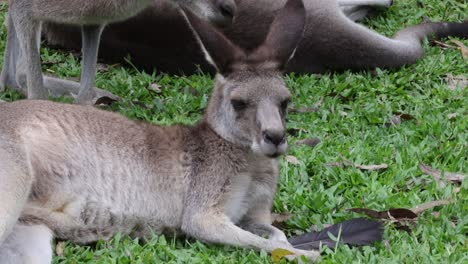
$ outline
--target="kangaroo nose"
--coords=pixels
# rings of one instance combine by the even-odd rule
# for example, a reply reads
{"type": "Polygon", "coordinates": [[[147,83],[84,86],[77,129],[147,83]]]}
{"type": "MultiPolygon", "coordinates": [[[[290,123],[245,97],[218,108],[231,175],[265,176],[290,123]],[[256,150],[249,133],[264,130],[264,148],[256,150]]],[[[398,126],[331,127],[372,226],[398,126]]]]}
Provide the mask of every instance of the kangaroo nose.
{"type": "Polygon", "coordinates": [[[271,131],[265,130],[267,131],[263,131],[263,138],[265,142],[277,146],[285,142],[286,138],[285,134],[284,132],[276,131],[271,131]]]}
{"type": "Polygon", "coordinates": [[[232,0],[220,0],[218,3],[218,7],[221,13],[225,18],[226,19],[232,20],[236,12],[236,5],[234,1],[232,0]]]}

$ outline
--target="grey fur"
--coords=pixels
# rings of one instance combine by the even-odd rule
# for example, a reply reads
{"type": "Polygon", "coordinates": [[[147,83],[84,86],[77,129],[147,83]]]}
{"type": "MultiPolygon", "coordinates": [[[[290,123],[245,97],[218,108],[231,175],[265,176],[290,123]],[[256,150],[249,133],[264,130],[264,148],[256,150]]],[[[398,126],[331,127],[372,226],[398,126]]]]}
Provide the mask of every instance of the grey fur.
{"type": "MultiPolygon", "coordinates": [[[[297,49],[297,54],[287,66],[286,72],[309,73],[322,73],[328,71],[373,69],[377,67],[382,68],[393,68],[414,63],[423,55],[421,38],[438,39],[449,36],[468,38],[468,21],[448,23],[443,22],[425,23],[408,27],[402,30],[405,34],[398,33],[391,39],[352,21],[361,19],[370,10],[370,6],[350,6],[341,1],[340,6],[336,0],[305,0],[307,11],[307,19],[304,37],[297,49]]],[[[212,71],[197,48],[197,44],[188,31],[180,15],[168,7],[162,8],[163,2],[159,1],[134,18],[107,28],[103,34],[101,58],[113,63],[122,62],[122,58],[130,55],[133,65],[148,71],[155,69],[166,72],[191,74],[200,68],[204,71],[212,71]],[[165,39],[159,39],[159,35],[165,35],[165,39]],[[171,27],[170,31],[165,29],[171,27]]],[[[264,38],[275,13],[284,5],[285,0],[236,0],[238,11],[232,25],[224,29],[226,36],[242,48],[249,50],[258,46],[264,38]]],[[[69,28],[47,24],[44,30],[50,43],[76,49],[75,43],[79,42],[79,35],[69,28]]],[[[388,4],[388,1],[371,1],[375,3],[388,4]]],[[[368,0],[358,1],[363,4],[368,0]]]]}
{"type": "MultiPolygon", "coordinates": [[[[15,0],[11,0],[9,5],[8,24],[8,36],[4,63],[0,79],[0,90],[8,86],[27,94],[29,99],[46,99],[50,93],[51,87],[44,83],[41,68],[39,49],[40,45],[41,27],[43,21],[67,24],[80,25],[82,29],[82,49],[83,57],[80,90],[76,98],[77,102],[85,104],[94,103],[96,92],[94,85],[99,42],[102,31],[106,24],[127,19],[137,14],[150,4],[153,0],[15,0]]],[[[178,3],[190,8],[200,16],[218,23],[229,23],[232,19],[235,9],[235,3],[231,0],[173,0],[173,2],[178,3]]],[[[74,87],[68,87],[71,91],[74,87]]],[[[65,95],[71,95],[68,91],[65,95]]]]}
{"type": "MultiPolygon", "coordinates": [[[[271,207],[278,179],[278,161],[273,157],[285,153],[286,141],[271,141],[265,136],[271,132],[284,134],[286,109],[290,94],[279,71],[292,53],[302,34],[305,17],[304,7],[301,0],[289,0],[288,5],[279,13],[265,42],[256,51],[247,53],[234,45],[210,25],[188,12],[186,16],[211,59],[223,72],[217,75],[212,96],[203,119],[194,126],[179,126],[163,127],[130,120],[117,114],[96,109],[92,107],[31,100],[0,104],[0,226],[0,259],[16,263],[17,257],[25,255],[30,247],[15,249],[12,245],[26,239],[20,226],[44,232],[37,240],[43,244],[50,240],[49,229],[59,238],[85,244],[100,239],[109,239],[118,232],[135,237],[147,238],[154,232],[171,234],[176,231],[203,241],[271,251],[277,248],[284,248],[298,255],[304,255],[315,261],[319,252],[294,249],[288,242],[284,233],[271,225],[271,207]],[[224,68],[219,66],[221,61],[231,63],[224,68]],[[226,57],[211,56],[223,53],[226,57]]],[[[48,255],[40,263],[51,263],[48,255]]]]}

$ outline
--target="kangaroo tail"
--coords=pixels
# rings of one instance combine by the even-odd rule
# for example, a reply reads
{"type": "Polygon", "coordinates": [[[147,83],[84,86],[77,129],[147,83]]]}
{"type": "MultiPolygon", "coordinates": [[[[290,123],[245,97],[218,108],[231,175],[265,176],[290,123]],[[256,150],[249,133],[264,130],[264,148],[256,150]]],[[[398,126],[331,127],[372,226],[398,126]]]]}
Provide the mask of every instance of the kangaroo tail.
{"type": "Polygon", "coordinates": [[[431,39],[439,39],[449,37],[449,36],[463,38],[468,39],[468,21],[463,22],[429,22],[416,25],[408,27],[396,33],[394,39],[400,40],[411,41],[416,41],[420,42],[426,38],[431,39]]]}

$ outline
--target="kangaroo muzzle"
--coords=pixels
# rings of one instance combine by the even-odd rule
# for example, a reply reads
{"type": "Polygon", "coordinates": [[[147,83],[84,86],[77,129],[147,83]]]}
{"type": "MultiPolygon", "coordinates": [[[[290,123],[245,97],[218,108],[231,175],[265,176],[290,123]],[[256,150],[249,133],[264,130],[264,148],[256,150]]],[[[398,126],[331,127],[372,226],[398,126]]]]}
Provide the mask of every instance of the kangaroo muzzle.
{"type": "Polygon", "coordinates": [[[287,139],[283,119],[277,106],[270,102],[266,102],[259,106],[257,114],[257,123],[259,124],[261,135],[258,141],[258,151],[267,156],[274,157],[284,154],[287,148],[287,139]]]}

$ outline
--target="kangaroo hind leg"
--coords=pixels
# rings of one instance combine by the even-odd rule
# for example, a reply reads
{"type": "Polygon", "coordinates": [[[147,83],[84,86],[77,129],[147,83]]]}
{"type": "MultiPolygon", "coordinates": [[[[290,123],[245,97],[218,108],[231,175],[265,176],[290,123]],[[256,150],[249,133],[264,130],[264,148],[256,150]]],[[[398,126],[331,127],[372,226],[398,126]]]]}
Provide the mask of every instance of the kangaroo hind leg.
{"type": "Polygon", "coordinates": [[[0,257],[1,263],[8,264],[50,264],[52,261],[52,250],[51,243],[53,235],[51,230],[47,227],[43,225],[38,225],[30,226],[17,224],[14,227],[12,231],[5,241],[0,247],[0,257]]]}
{"type": "Polygon", "coordinates": [[[21,159],[16,155],[12,154],[13,150],[6,145],[0,144],[0,223],[0,245],[8,236],[15,225],[23,209],[29,195],[33,180],[31,176],[28,172],[26,166],[22,166],[19,159],[21,159]]]}

